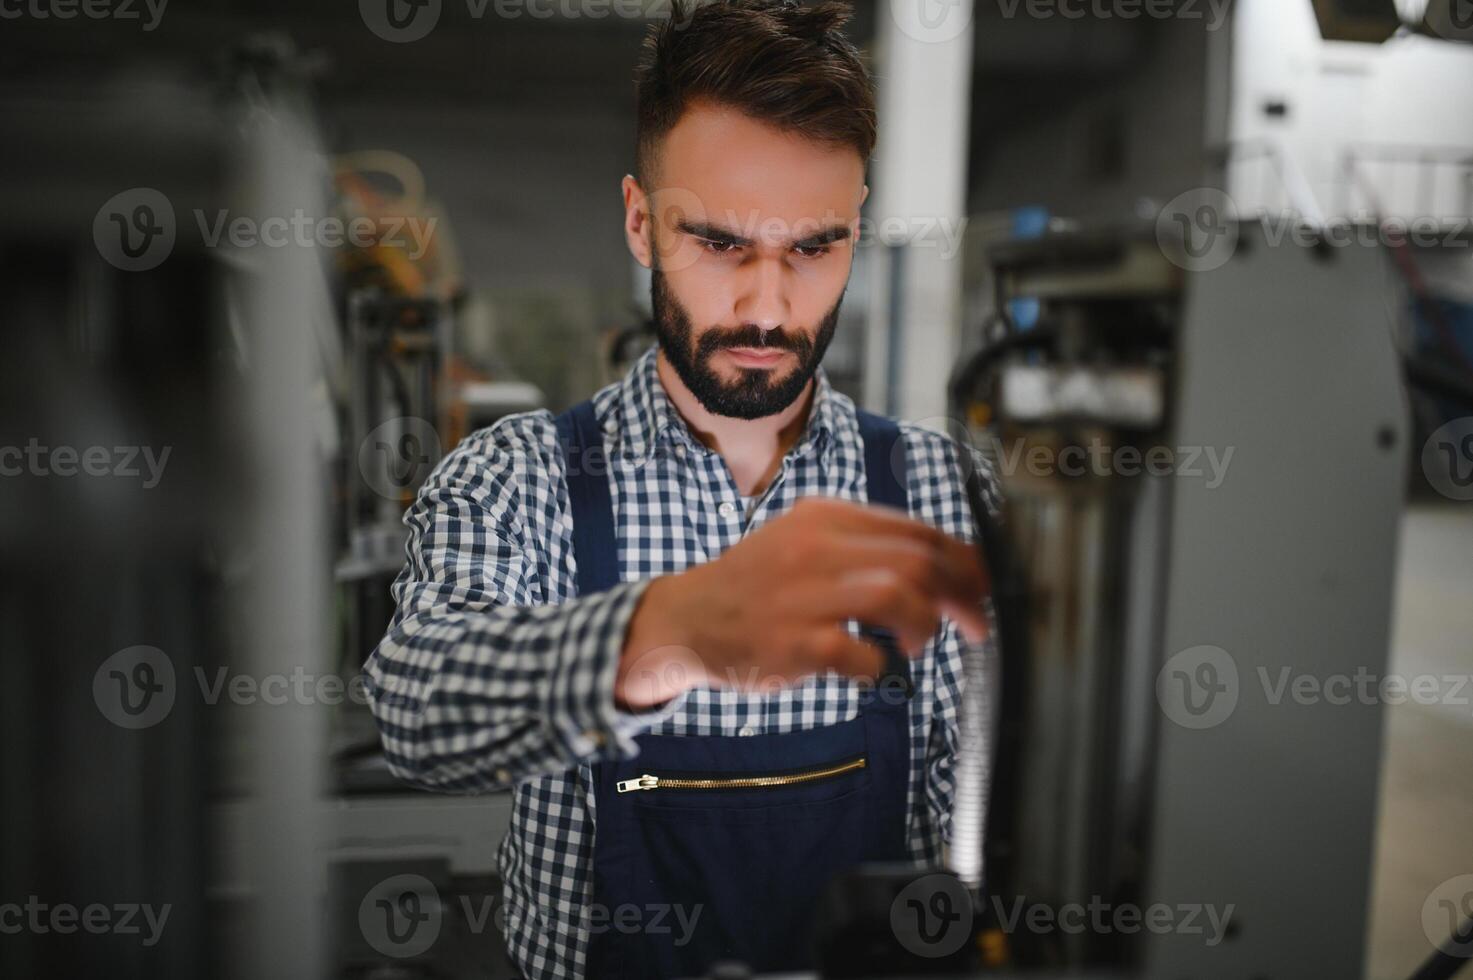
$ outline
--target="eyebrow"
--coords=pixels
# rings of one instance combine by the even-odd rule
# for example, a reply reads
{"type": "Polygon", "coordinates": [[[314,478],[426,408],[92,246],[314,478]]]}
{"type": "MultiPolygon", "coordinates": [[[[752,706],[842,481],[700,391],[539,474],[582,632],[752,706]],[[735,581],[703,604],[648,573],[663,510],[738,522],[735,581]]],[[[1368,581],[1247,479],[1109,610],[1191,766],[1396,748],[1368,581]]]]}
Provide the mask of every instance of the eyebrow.
{"type": "MultiPolygon", "coordinates": [[[[738,247],[747,247],[754,244],[753,240],[727,229],[711,223],[682,220],[676,225],[678,229],[684,233],[711,241],[738,247]]],[[[848,240],[851,236],[851,229],[846,225],[832,225],[804,238],[791,242],[789,248],[813,248],[848,240]]]]}

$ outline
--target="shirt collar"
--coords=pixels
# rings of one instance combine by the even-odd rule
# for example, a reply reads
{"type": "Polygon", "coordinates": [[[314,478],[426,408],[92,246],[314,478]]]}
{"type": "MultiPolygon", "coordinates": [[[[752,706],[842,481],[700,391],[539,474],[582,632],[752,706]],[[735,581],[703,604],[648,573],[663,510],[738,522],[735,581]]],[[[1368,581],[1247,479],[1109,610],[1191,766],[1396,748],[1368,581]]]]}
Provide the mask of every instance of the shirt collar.
{"type": "MultiPolygon", "coordinates": [[[[621,384],[620,399],[621,423],[617,434],[619,453],[641,463],[662,447],[683,446],[690,450],[709,452],[693,434],[685,421],[668,397],[657,371],[657,345],[651,347],[636,360],[621,384]]],[[[799,456],[815,451],[826,465],[830,460],[840,419],[838,399],[821,365],[816,371],[814,396],[805,430],[788,455],[799,456]]]]}

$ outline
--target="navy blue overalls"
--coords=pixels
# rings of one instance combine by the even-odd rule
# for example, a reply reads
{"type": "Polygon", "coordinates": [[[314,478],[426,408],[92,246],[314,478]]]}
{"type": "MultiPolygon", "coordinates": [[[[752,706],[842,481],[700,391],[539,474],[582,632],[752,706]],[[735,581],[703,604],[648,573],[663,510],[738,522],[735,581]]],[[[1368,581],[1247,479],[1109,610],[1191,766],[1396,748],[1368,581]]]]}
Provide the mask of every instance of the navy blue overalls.
{"type": "MultiPolygon", "coordinates": [[[[906,860],[905,810],[909,777],[908,698],[913,691],[908,665],[886,633],[865,630],[886,651],[886,675],[863,691],[858,715],[850,721],[801,732],[744,736],[637,735],[638,757],[594,765],[596,839],[594,848],[593,925],[585,975],[592,980],[635,980],[702,976],[716,960],[742,960],[760,973],[810,969],[813,915],[822,893],[836,875],[863,862],[906,860]],[[620,908],[636,908],[641,928],[618,928],[620,908]],[[635,790],[642,776],[655,775],[656,787],[635,790]],[[680,921],[697,923],[688,933],[680,921]]],[[[608,478],[603,466],[570,466],[568,482],[579,595],[593,594],[616,585],[621,578],[608,478]]],[[[895,422],[860,412],[870,502],[906,510],[904,450],[895,422]]],[[[603,453],[603,433],[587,401],[557,419],[560,440],[571,461],[603,453]]]]}

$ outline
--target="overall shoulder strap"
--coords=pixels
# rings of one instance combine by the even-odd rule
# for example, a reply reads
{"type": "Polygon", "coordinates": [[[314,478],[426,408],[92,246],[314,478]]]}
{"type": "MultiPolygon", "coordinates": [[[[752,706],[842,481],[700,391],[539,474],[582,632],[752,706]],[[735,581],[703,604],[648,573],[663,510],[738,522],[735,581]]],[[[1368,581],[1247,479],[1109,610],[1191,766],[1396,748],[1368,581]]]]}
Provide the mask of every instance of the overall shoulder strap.
{"type": "MultiPolygon", "coordinates": [[[[858,409],[857,418],[863,444],[868,498],[871,504],[889,506],[908,514],[908,473],[907,458],[899,426],[894,420],[858,409]]],[[[880,690],[887,690],[886,685],[897,683],[906,700],[914,695],[914,685],[908,661],[895,645],[894,638],[888,631],[867,627],[864,632],[884,650],[886,662],[880,690]]]]}
{"type": "Polygon", "coordinates": [[[579,596],[585,596],[608,590],[620,581],[607,455],[603,443],[603,435],[591,401],[584,401],[556,418],[558,441],[564,456],[565,472],[573,526],[573,545],[579,596]]]}
{"type": "Polygon", "coordinates": [[[907,459],[899,425],[891,419],[862,410],[857,410],[857,418],[864,449],[864,458],[869,502],[908,511],[907,459]]]}

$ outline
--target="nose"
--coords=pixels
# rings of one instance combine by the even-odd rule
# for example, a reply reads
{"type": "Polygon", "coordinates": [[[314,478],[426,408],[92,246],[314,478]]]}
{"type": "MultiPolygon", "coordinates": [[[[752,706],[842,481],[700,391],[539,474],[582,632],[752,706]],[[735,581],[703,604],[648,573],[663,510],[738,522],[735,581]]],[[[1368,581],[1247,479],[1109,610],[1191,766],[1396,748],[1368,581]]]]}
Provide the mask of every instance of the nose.
{"type": "Polygon", "coordinates": [[[765,332],[782,327],[790,318],[790,306],[787,294],[787,274],[782,260],[763,257],[754,259],[746,270],[734,314],[737,322],[754,325],[765,332]]]}

